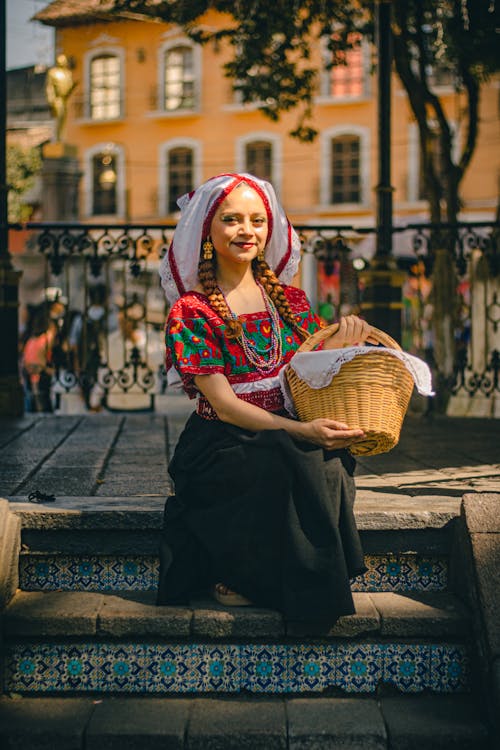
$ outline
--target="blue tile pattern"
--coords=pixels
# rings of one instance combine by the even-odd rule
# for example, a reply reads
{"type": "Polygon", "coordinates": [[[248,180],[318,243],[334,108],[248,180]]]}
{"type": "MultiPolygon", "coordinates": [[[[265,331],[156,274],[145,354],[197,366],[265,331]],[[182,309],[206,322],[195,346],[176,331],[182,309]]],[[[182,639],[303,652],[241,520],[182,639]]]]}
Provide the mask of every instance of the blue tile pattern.
{"type": "MultiPolygon", "coordinates": [[[[70,590],[93,591],[120,590],[140,591],[155,590],[158,583],[159,563],[157,558],[150,556],[88,556],[75,558],[67,556],[22,555],[20,561],[20,587],[26,591],[47,590],[70,590]]],[[[352,590],[357,592],[394,591],[437,591],[447,589],[447,561],[443,558],[433,557],[423,558],[413,554],[382,556],[371,555],[365,556],[365,563],[368,569],[365,574],[354,579],[352,583],[352,590]]]]}
{"type": "Polygon", "coordinates": [[[386,555],[382,556],[370,555],[365,555],[365,563],[367,570],[364,575],[354,579],[352,583],[352,590],[360,592],[390,592],[416,590],[421,591],[438,591],[447,589],[447,562],[444,558],[434,557],[423,558],[414,554],[403,554],[399,555],[386,555]]]}
{"type": "Polygon", "coordinates": [[[336,644],[274,644],[270,645],[242,644],[213,644],[115,643],[11,644],[6,647],[5,691],[14,692],[49,692],[92,691],[126,693],[203,693],[248,691],[254,693],[300,693],[336,687],[348,693],[373,693],[380,683],[390,683],[403,693],[413,693],[428,689],[437,692],[466,692],[469,684],[469,662],[465,646],[453,644],[384,644],[365,642],[340,642],[336,644]]]}
{"type": "Polygon", "coordinates": [[[77,558],[63,555],[56,556],[27,555],[20,558],[20,587],[26,591],[49,590],[99,591],[121,590],[136,591],[156,590],[158,584],[159,570],[159,560],[152,556],[82,556],[77,558]]]}

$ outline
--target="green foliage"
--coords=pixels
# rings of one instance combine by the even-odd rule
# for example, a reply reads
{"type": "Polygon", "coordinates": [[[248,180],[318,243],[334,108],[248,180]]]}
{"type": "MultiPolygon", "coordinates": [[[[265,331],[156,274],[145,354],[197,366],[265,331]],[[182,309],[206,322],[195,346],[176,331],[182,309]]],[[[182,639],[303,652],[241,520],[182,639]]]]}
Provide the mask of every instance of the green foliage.
{"type": "MultiPolygon", "coordinates": [[[[312,60],[312,51],[322,44],[324,69],[346,63],[346,51],[360,43],[361,36],[375,41],[375,0],[196,0],[115,0],[115,13],[132,12],[152,16],[180,25],[193,40],[202,44],[212,43],[216,48],[223,41],[232,48],[231,59],[224,65],[224,74],[231,79],[243,102],[256,104],[267,117],[276,122],[284,111],[296,110],[298,119],[290,135],[306,142],[315,139],[317,132],[314,127],[314,97],[318,92],[319,71],[312,60]],[[205,13],[210,9],[226,15],[221,29],[213,30],[203,25],[205,13]]],[[[391,0],[392,36],[395,67],[405,89],[419,129],[421,158],[432,221],[455,221],[460,209],[459,185],[470,162],[477,142],[480,92],[481,83],[500,68],[497,31],[500,26],[499,0],[391,0]],[[461,114],[461,151],[455,159],[454,133],[436,90],[436,84],[443,73],[467,99],[461,114]]]]}
{"type": "Polygon", "coordinates": [[[201,44],[212,43],[217,47],[223,40],[230,45],[233,52],[231,60],[224,65],[224,74],[233,81],[233,87],[244,103],[254,103],[270,120],[277,121],[282,113],[298,107],[299,112],[297,125],[292,134],[302,140],[311,141],[317,133],[311,125],[313,98],[318,89],[318,71],[311,61],[311,49],[325,37],[325,67],[344,63],[343,51],[353,45],[351,31],[356,30],[365,31],[369,16],[358,3],[333,0],[255,0],[228,2],[224,0],[207,0],[159,2],[155,0],[116,0],[115,5],[117,12],[126,10],[152,15],[182,26],[192,39],[201,44]],[[226,14],[227,24],[221,29],[212,32],[202,25],[202,14],[211,9],[226,14]]]}
{"type": "Polygon", "coordinates": [[[27,221],[31,214],[31,207],[22,201],[24,197],[34,186],[36,177],[41,169],[41,156],[38,148],[24,149],[17,145],[7,145],[7,183],[9,187],[8,198],[8,221],[13,223],[27,221]]]}

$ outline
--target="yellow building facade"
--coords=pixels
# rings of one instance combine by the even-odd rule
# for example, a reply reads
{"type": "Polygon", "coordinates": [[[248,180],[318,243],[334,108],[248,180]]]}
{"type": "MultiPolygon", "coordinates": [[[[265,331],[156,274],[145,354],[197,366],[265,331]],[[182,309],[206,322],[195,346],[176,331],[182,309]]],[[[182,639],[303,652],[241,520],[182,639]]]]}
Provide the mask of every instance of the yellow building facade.
{"type": "MultiPolygon", "coordinates": [[[[178,27],[146,20],[98,20],[90,13],[82,19],[72,16],[71,3],[51,3],[37,18],[56,27],[56,52],[68,56],[77,86],[70,100],[64,140],[76,146],[83,173],[79,212],[83,221],[163,222],[176,220],[175,197],[220,172],[247,170],[272,180],[293,223],[373,225],[375,221],[375,186],[377,182],[377,123],[376,78],[372,72],[373,50],[368,44],[352,55],[348,65],[320,76],[312,123],[319,133],[314,143],[301,143],[289,135],[298,115],[292,111],[273,123],[254,106],[240,104],[221,68],[228,53],[192,43],[178,27]]],[[[499,173],[499,81],[492,81],[482,89],[477,149],[462,185],[463,220],[491,220],[495,215],[499,173]]],[[[401,84],[394,75],[392,89],[392,176],[395,222],[425,221],[428,215],[420,181],[418,131],[401,84]]],[[[436,88],[460,139],[464,98],[445,82],[436,88]]],[[[213,28],[221,24],[221,17],[210,13],[203,18],[203,25],[213,28]]],[[[321,67],[322,50],[317,46],[317,61],[321,67]]]]}

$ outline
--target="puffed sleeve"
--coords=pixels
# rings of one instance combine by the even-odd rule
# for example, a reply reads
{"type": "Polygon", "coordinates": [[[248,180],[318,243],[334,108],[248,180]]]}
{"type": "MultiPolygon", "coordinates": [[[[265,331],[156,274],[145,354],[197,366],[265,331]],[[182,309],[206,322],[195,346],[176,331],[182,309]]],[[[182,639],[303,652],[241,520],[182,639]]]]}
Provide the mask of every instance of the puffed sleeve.
{"type": "Polygon", "coordinates": [[[171,365],[181,377],[183,387],[190,398],[194,398],[198,392],[194,385],[194,375],[219,373],[224,372],[224,361],[220,341],[220,326],[217,318],[208,311],[204,310],[202,305],[193,304],[193,300],[187,297],[179,300],[173,305],[167,320],[165,336],[167,353],[166,360],[168,370],[171,365]]]}

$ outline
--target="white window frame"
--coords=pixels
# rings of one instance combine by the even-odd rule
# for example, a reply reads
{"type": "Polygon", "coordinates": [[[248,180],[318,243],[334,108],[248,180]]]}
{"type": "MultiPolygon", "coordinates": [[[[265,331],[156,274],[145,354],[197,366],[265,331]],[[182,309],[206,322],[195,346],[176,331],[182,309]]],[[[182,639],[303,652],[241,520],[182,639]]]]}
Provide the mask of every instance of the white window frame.
{"type": "Polygon", "coordinates": [[[89,123],[93,123],[100,124],[106,122],[116,122],[124,119],[125,115],[125,93],[126,89],[125,74],[125,53],[123,48],[116,46],[97,47],[84,54],[84,76],[86,96],[84,102],[84,120],[89,123]],[[105,56],[113,56],[119,58],[120,70],[120,112],[118,117],[114,118],[93,118],[91,115],[91,66],[93,59],[105,56]]]}
{"type": "Polygon", "coordinates": [[[84,213],[85,218],[90,218],[96,216],[99,220],[115,218],[125,219],[126,213],[126,200],[125,157],[124,148],[114,143],[106,142],[102,142],[93,146],[85,151],[83,157],[84,164],[83,187],[84,193],[83,197],[84,213]],[[116,196],[117,211],[113,214],[105,215],[101,214],[97,215],[93,213],[93,158],[100,153],[108,153],[115,157],[117,169],[116,196]]]}
{"type": "Polygon", "coordinates": [[[346,211],[370,207],[371,183],[370,142],[370,129],[353,124],[344,126],[336,126],[321,132],[321,158],[320,201],[321,205],[346,211]],[[330,199],[330,191],[332,171],[332,152],[331,145],[334,138],[349,135],[358,137],[360,142],[360,178],[361,200],[356,203],[332,203],[330,199]]]}
{"type": "Polygon", "coordinates": [[[193,153],[193,178],[194,188],[201,184],[202,180],[202,144],[197,140],[189,138],[174,138],[160,144],[158,162],[159,166],[158,181],[158,213],[160,216],[165,215],[170,215],[167,210],[167,199],[169,191],[168,172],[168,157],[171,150],[178,148],[189,148],[193,153]]]}
{"type": "Polygon", "coordinates": [[[246,146],[250,143],[256,141],[265,141],[270,143],[272,147],[272,162],[271,166],[272,172],[272,183],[277,195],[281,195],[282,181],[282,141],[280,136],[266,131],[253,131],[235,139],[235,156],[236,172],[246,171],[246,146]]]}
{"type": "Polygon", "coordinates": [[[331,70],[325,69],[330,53],[327,47],[327,40],[322,37],[321,44],[321,48],[322,52],[321,57],[322,61],[320,79],[320,94],[315,97],[315,102],[321,104],[339,104],[363,101],[367,100],[371,97],[372,89],[372,75],[370,74],[371,48],[370,42],[365,38],[361,41],[361,50],[363,70],[362,91],[359,95],[332,96],[331,91],[331,70]]]}
{"type": "Polygon", "coordinates": [[[201,104],[202,78],[202,65],[201,48],[191,40],[183,36],[172,39],[169,39],[162,44],[158,50],[158,74],[157,105],[155,114],[159,113],[167,117],[177,117],[192,113],[200,112],[201,104]],[[165,58],[169,51],[178,47],[186,47],[192,50],[193,56],[194,88],[194,106],[191,108],[182,108],[168,111],[165,107],[164,95],[165,87],[165,58]]]}

